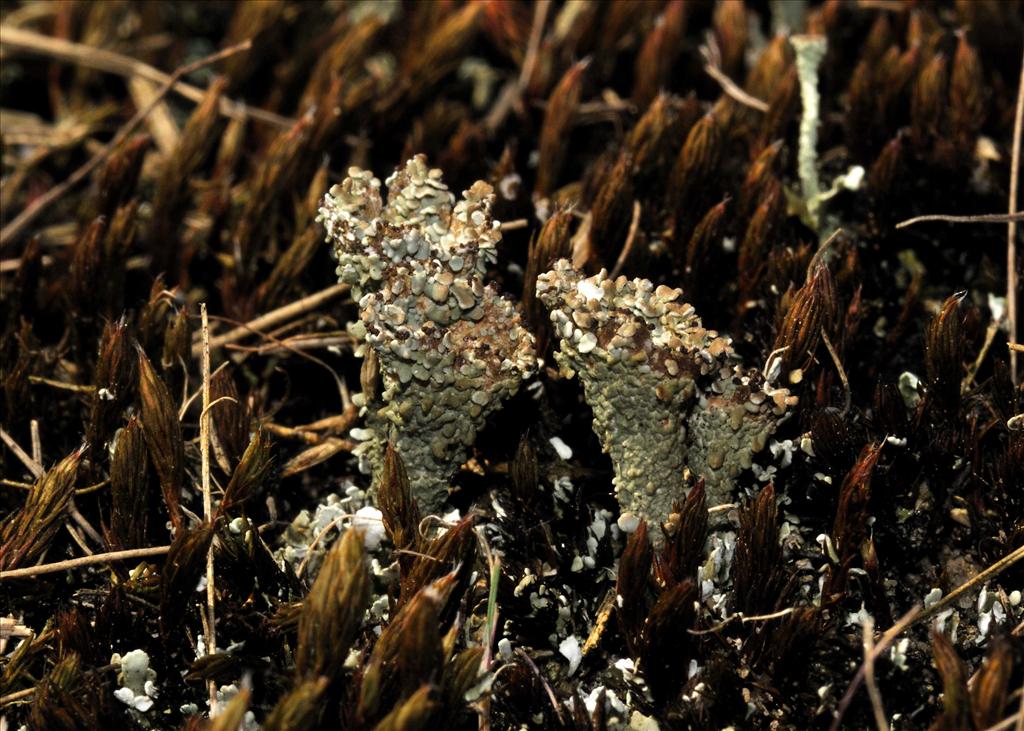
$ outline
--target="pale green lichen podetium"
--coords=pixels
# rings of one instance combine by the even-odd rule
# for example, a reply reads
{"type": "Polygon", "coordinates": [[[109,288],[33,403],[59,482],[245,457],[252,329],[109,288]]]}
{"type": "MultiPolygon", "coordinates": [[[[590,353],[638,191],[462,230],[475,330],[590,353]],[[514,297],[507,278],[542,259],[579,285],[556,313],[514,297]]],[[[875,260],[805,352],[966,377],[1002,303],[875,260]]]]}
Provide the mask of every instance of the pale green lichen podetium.
{"type": "MultiPolygon", "coordinates": [[[[641,279],[609,278],[605,271],[587,279],[566,260],[560,260],[536,282],[538,295],[550,312],[555,332],[561,343],[555,357],[564,376],[578,375],[594,415],[594,427],[613,463],[615,492],[622,511],[618,524],[626,531],[634,529],[640,517],[671,532],[677,524],[673,506],[685,497],[685,468],[704,480],[710,506],[731,502],[735,476],[752,465],[752,456],[764,448],[777,422],[794,400],[785,389],[770,389],[757,371],[743,371],[729,338],[703,327],[693,307],[681,301],[682,291],[641,279]]],[[[657,546],[664,540],[660,530],[649,533],[657,546]]]]}
{"type": "Polygon", "coordinates": [[[536,368],[534,341],[513,305],[483,280],[488,266],[494,262],[501,233],[489,210],[494,198],[491,186],[478,180],[457,204],[442,181],[440,169],[429,169],[420,154],[387,179],[388,202],[382,203],[379,180],[369,172],[353,167],[343,182],[330,188],[319,213],[338,262],[339,282],[350,284],[360,309],[360,324],[353,329],[377,355],[382,385],[380,394],[364,394],[369,438],[356,451],[368,459],[375,475],[379,474],[387,441],[391,441],[404,460],[413,494],[423,511],[436,512],[445,501],[451,477],[464,460],[487,416],[498,408],[536,368]]]}
{"type": "Polygon", "coordinates": [[[796,35],[789,38],[796,54],[796,62],[802,105],[798,144],[798,170],[803,197],[811,224],[817,230],[822,197],[819,180],[817,146],[820,109],[820,96],[818,88],[820,65],[827,51],[827,41],[824,36],[810,35],[796,35]]]}

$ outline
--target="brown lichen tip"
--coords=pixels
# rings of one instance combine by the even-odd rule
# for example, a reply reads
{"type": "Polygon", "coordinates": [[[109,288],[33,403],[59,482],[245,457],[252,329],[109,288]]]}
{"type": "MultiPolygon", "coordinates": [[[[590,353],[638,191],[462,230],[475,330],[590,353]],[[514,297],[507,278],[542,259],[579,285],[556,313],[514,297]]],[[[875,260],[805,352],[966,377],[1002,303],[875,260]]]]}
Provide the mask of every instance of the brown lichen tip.
{"type": "Polygon", "coordinates": [[[368,457],[376,476],[382,468],[386,441],[391,441],[405,462],[413,494],[427,513],[443,505],[451,476],[461,463],[488,415],[517,390],[521,380],[531,375],[536,365],[533,337],[523,326],[516,308],[483,281],[488,265],[494,262],[501,235],[498,222],[491,217],[492,188],[478,180],[457,204],[442,181],[440,169],[428,169],[424,156],[418,155],[387,179],[388,200],[382,205],[379,180],[366,171],[350,168],[349,177],[327,193],[319,213],[337,258],[339,281],[351,284],[360,306],[361,335],[378,356],[383,388],[378,398],[366,394],[368,441],[360,451],[368,457]]]}
{"type": "MultiPolygon", "coordinates": [[[[692,473],[705,478],[709,506],[729,502],[733,479],[743,467],[751,466],[751,455],[764,448],[778,418],[792,401],[786,390],[773,391],[756,371],[745,372],[738,363],[729,338],[703,327],[693,307],[681,301],[682,291],[640,279],[610,279],[605,271],[587,279],[566,260],[561,260],[537,281],[538,296],[551,311],[551,318],[561,346],[555,356],[565,376],[579,375],[595,418],[595,428],[615,468],[614,484],[622,512],[619,522],[624,530],[632,529],[640,518],[673,527],[673,503],[684,498],[684,468],[689,464],[692,473]]],[[[656,544],[664,539],[658,530],[651,533],[656,544]]]]}

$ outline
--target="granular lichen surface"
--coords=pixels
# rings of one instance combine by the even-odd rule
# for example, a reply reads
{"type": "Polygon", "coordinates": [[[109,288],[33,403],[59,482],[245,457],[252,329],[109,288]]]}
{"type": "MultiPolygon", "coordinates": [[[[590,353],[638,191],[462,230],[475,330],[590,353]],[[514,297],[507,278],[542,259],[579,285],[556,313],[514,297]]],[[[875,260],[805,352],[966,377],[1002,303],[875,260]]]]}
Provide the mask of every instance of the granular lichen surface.
{"type": "Polygon", "coordinates": [[[339,282],[350,284],[360,307],[359,332],[378,357],[382,386],[379,394],[363,394],[370,433],[363,449],[375,472],[380,471],[386,442],[391,441],[406,463],[414,493],[424,511],[436,511],[444,503],[451,477],[462,462],[483,423],[536,367],[532,335],[525,329],[515,306],[484,281],[488,266],[494,263],[501,238],[500,225],[490,214],[494,193],[485,182],[476,182],[457,203],[442,181],[440,170],[428,168],[424,157],[417,155],[387,179],[387,203],[381,202],[380,181],[366,171],[351,169],[346,180],[329,191],[321,208],[321,217],[338,263],[339,282]]]}

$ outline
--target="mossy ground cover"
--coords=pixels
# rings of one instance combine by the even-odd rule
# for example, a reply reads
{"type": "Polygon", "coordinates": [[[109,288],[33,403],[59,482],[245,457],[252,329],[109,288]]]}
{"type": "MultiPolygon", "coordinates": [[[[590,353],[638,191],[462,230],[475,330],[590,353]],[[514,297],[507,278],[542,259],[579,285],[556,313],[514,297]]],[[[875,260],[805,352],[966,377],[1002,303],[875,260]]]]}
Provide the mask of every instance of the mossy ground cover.
{"type": "Polygon", "coordinates": [[[1024,6],[1014,1],[636,2],[111,2],[5,2],[0,9],[0,302],[3,453],[0,492],[0,724],[38,729],[156,728],[383,729],[827,728],[841,711],[843,728],[986,729],[1021,713],[1024,562],[1024,399],[1013,364],[1014,270],[1005,221],[899,223],[920,215],[1007,214],[1024,44],[1024,6]],[[479,179],[493,185],[502,238],[487,278],[516,306],[543,363],[477,436],[440,512],[428,516],[413,500],[401,455],[388,450],[373,486],[353,455],[366,431],[356,395],[377,389],[375,366],[356,356],[359,308],[338,278],[318,212],[326,192],[355,165],[382,177],[422,153],[457,194],[479,179]],[[732,502],[709,509],[700,473],[679,473],[673,525],[619,525],[612,470],[580,384],[557,373],[558,340],[535,283],[561,257],[589,276],[602,269],[680,289],[706,326],[729,336],[743,363],[781,381],[797,401],[733,486],[732,502]],[[828,198],[808,207],[807,148],[799,154],[804,101],[790,34],[825,37],[812,168],[828,198]]]}

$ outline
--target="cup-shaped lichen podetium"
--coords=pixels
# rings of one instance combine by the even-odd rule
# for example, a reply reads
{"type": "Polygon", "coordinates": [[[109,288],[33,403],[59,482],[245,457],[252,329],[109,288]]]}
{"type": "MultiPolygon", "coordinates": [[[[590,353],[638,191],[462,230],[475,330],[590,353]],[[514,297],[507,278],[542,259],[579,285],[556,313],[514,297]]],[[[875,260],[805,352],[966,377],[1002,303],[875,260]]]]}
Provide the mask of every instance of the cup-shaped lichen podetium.
{"type": "MultiPolygon", "coordinates": [[[[595,429],[613,463],[615,491],[622,511],[619,525],[628,530],[640,517],[656,525],[670,523],[673,503],[685,498],[684,485],[688,413],[706,376],[716,375],[733,357],[729,339],[703,327],[692,306],[680,301],[681,291],[640,279],[609,278],[605,271],[587,279],[565,260],[561,260],[537,281],[538,296],[551,311],[551,319],[561,345],[555,356],[565,376],[578,375],[583,385],[585,398],[594,411],[595,429]]],[[[656,542],[661,541],[661,530],[650,531],[656,542]]]]}
{"type": "Polygon", "coordinates": [[[487,183],[477,181],[457,204],[442,181],[440,169],[429,169],[423,156],[414,157],[387,179],[388,202],[382,203],[379,180],[366,171],[352,168],[346,180],[330,189],[319,212],[337,260],[339,281],[350,284],[360,309],[360,322],[354,330],[377,355],[381,379],[380,394],[364,394],[369,439],[357,450],[368,458],[375,476],[379,475],[387,442],[392,442],[405,463],[412,491],[423,511],[434,512],[444,503],[450,481],[488,415],[517,390],[536,365],[533,337],[523,326],[516,308],[483,280],[488,267],[495,259],[501,229],[490,213],[494,193],[487,183]]]}

